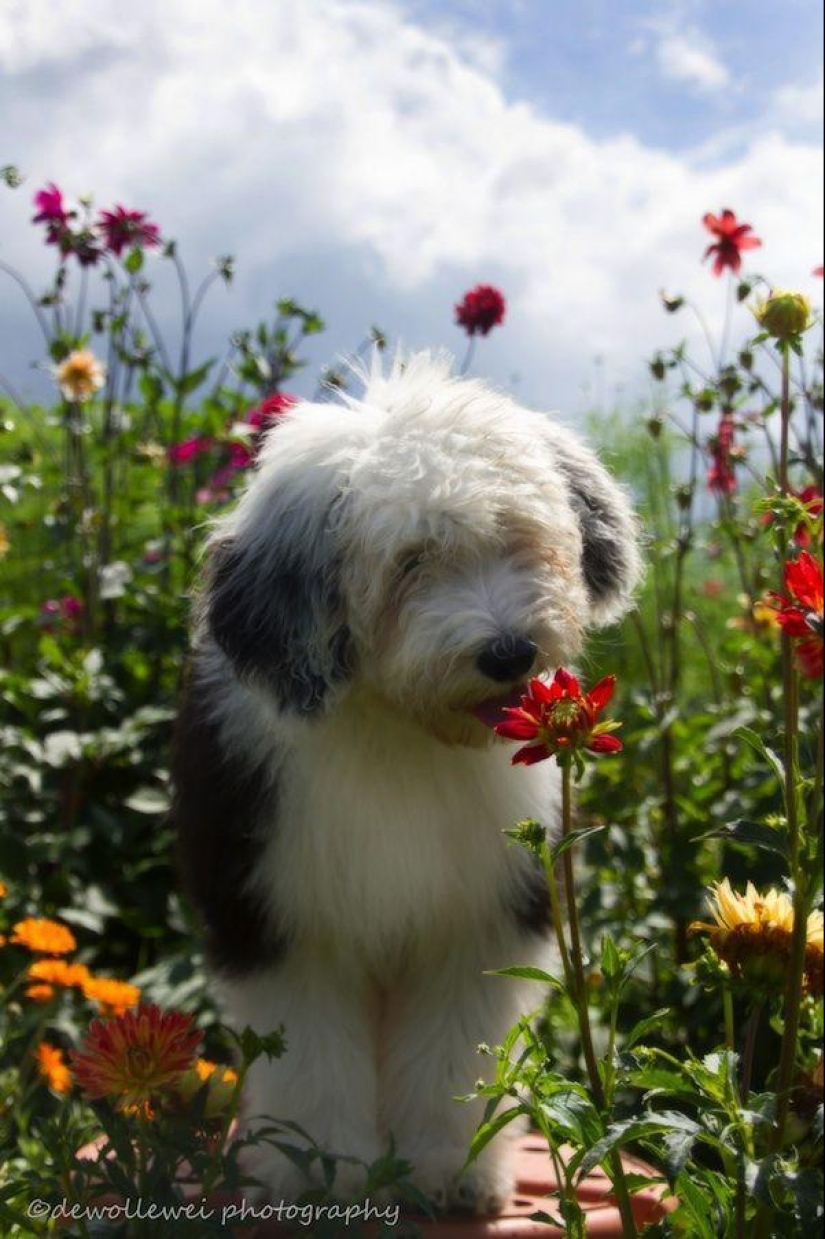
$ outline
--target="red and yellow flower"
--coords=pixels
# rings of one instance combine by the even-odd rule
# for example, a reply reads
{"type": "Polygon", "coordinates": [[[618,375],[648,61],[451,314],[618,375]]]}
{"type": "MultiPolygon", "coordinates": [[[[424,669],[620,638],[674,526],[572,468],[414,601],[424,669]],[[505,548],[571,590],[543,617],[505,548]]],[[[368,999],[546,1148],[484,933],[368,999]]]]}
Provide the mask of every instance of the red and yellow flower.
{"type": "MultiPolygon", "coordinates": [[[[730,968],[731,973],[753,985],[780,990],[785,982],[790,959],[794,922],[793,903],[788,893],[772,889],[762,894],[749,882],[744,893],[733,891],[728,878],[710,887],[711,896],[709,907],[715,923],[693,922],[689,931],[705,933],[715,954],[730,968]]],[[[823,992],[823,913],[815,910],[808,916],[805,963],[805,989],[815,997],[821,997],[823,992]]]]}
{"type": "Polygon", "coordinates": [[[183,1075],[193,1064],[200,1041],[200,1034],[191,1015],[173,1011],[165,1012],[155,1005],[148,1005],[107,1020],[95,1019],[87,1031],[81,1050],[72,1053],[71,1060],[79,1086],[90,1099],[108,1098],[123,1108],[134,1107],[145,1113],[153,1096],[177,1085],[183,1075]]]}
{"type": "Polygon", "coordinates": [[[528,741],[512,758],[513,764],[533,764],[552,756],[563,756],[586,749],[594,753],[614,753],[623,749],[620,740],[611,733],[621,725],[614,721],[599,722],[599,716],[612,697],[615,685],[615,676],[607,676],[588,692],[583,692],[576,677],[560,667],[549,685],[537,678],[531,680],[518,707],[505,707],[502,712],[506,718],[495,725],[495,733],[506,739],[528,741]]]}

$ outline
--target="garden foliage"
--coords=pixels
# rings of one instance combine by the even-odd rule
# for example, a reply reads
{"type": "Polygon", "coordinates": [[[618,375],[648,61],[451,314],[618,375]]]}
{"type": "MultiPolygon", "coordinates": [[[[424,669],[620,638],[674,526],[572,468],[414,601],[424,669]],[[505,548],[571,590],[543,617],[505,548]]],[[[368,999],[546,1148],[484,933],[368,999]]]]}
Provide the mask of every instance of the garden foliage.
{"type": "MultiPolygon", "coordinates": [[[[536,682],[501,734],[524,743],[515,760],[559,762],[566,790],[562,836],[554,823],[501,823],[544,862],[562,950],[556,975],[535,975],[537,1014],[485,1054],[493,1061],[488,1110],[469,1157],[521,1113],[546,1136],[564,1189],[545,1211],[572,1235],[585,1234],[575,1183],[598,1164],[612,1177],[627,1235],[635,1234],[631,1196],[641,1183],[622,1169],[620,1150],[642,1151],[676,1202],[650,1234],[700,1236],[800,1235],[822,1218],[822,647],[822,359],[808,302],[741,271],[742,252],[759,246],[752,229],[727,211],[703,221],[711,235],[709,293],[728,297],[725,331],[698,359],[683,344],[652,358],[649,407],[593,420],[589,430],[635,493],[645,532],[648,575],[634,615],[591,646],[582,680],[563,670],[550,688],[536,682]]],[[[247,1188],[230,1131],[248,1065],[260,1054],[289,1053],[288,1032],[262,1039],[219,1026],[187,910],[181,903],[166,820],[169,735],[184,664],[189,597],[207,517],[231,501],[268,427],[290,407],[306,340],[325,328],[319,314],[285,298],[270,319],[232,337],[222,358],[202,359],[195,334],[212,285],[233,278],[228,257],[192,287],[178,248],[143,211],[68,204],[55,185],[36,194],[34,223],[56,255],[55,282],[41,295],[9,268],[42,333],[42,364],[54,381],[54,400],[33,408],[3,378],[0,402],[0,876],[0,1233],[11,1236],[54,1233],[55,1222],[25,1214],[30,1200],[77,1203],[139,1195],[179,1201],[186,1179],[226,1193],[247,1188]],[[181,301],[176,339],[160,332],[151,280],[158,262],[174,269],[181,301]],[[97,1139],[104,1155],[78,1169],[75,1149],[97,1139]]],[[[505,315],[499,290],[479,285],[455,309],[471,350],[505,315]]],[[[64,1224],[63,1234],[226,1234],[201,1220],[189,1223],[64,1224]]],[[[365,1194],[407,1177],[391,1151],[365,1173],[365,1194]]],[[[262,1136],[293,1150],[290,1128],[277,1114],[262,1136]]],[[[666,314],[700,313],[680,296],[662,296],[666,314]]],[[[316,399],[349,380],[333,369],[323,374],[316,399]]],[[[384,347],[384,334],[373,328],[363,346],[384,347]]],[[[326,1184],[334,1197],[334,1163],[325,1162],[326,1184]]]]}

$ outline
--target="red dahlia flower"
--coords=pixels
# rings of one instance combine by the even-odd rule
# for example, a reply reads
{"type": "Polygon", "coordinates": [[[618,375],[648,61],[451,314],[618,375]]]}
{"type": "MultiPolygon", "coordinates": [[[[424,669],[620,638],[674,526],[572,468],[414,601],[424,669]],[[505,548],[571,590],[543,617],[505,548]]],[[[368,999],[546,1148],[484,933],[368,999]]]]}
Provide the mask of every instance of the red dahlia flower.
{"type": "Polygon", "coordinates": [[[565,669],[559,668],[550,686],[536,677],[531,680],[519,706],[503,708],[505,720],[495,725],[495,733],[507,739],[530,741],[512,757],[512,764],[533,764],[555,755],[564,755],[584,748],[595,753],[615,753],[622,749],[621,741],[610,733],[620,725],[616,721],[598,722],[599,716],[612,697],[615,684],[615,676],[606,676],[588,693],[583,693],[577,679],[565,669]]]}
{"type": "Polygon", "coordinates": [[[717,239],[706,250],[704,259],[714,254],[713,275],[720,276],[726,267],[736,274],[740,271],[742,264],[741,252],[761,247],[762,241],[752,234],[752,225],[738,222],[735,213],[726,207],[718,217],[710,213],[705,214],[702,221],[707,230],[717,239]]]}
{"type": "Polygon", "coordinates": [[[134,247],[152,247],[160,244],[160,231],[157,225],[148,221],[146,212],[130,210],[118,205],[111,211],[100,211],[97,226],[102,234],[107,249],[118,257],[125,248],[134,247]]]}
{"type": "Polygon", "coordinates": [[[786,564],[784,574],[784,583],[790,598],[777,594],[772,596],[778,608],[777,621],[787,635],[795,641],[795,652],[800,670],[807,679],[822,679],[825,657],[823,650],[823,565],[807,551],[803,551],[797,559],[786,564]]]}
{"type": "Polygon", "coordinates": [[[506,306],[505,299],[499,290],[492,286],[478,285],[473,289],[467,292],[462,301],[455,306],[456,322],[466,330],[469,336],[473,336],[477,333],[486,336],[493,327],[503,322],[506,306]]]}
{"type": "Polygon", "coordinates": [[[246,417],[246,422],[259,432],[269,428],[282,415],[297,403],[297,398],[287,393],[277,392],[264,398],[260,403],[249,410],[246,417]]]}
{"type": "Polygon", "coordinates": [[[175,1011],[165,1012],[155,1005],[140,1007],[108,1020],[94,1020],[89,1027],[80,1050],[70,1055],[77,1082],[89,1099],[108,1098],[118,1102],[121,1108],[129,1106],[145,1107],[153,1094],[176,1083],[193,1064],[201,1039],[192,1016],[175,1011]]]}

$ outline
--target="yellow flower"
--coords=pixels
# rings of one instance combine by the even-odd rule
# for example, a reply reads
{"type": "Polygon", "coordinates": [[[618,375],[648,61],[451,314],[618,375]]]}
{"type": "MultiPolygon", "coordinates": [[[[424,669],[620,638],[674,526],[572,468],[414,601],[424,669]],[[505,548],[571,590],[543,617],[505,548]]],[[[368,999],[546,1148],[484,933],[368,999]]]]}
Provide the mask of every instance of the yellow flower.
{"type": "Polygon", "coordinates": [[[109,1016],[119,1016],[138,1005],[140,997],[140,991],[138,987],[130,983],[108,978],[88,976],[80,983],[83,994],[86,998],[97,1003],[100,1013],[109,1016]]]}
{"type": "Polygon", "coordinates": [[[89,399],[104,385],[106,376],[105,367],[90,350],[75,350],[55,369],[55,378],[62,394],[67,401],[83,402],[89,399]]]}
{"type": "MultiPolygon", "coordinates": [[[[754,984],[781,988],[785,980],[790,957],[794,920],[793,903],[788,893],[772,889],[761,895],[749,881],[743,895],[734,891],[727,878],[711,887],[710,910],[716,923],[694,922],[689,931],[706,933],[717,956],[727,964],[733,975],[754,984]]],[[[807,992],[818,998],[823,993],[823,913],[815,910],[808,918],[805,966],[805,983],[807,992]]]]}
{"type": "Polygon", "coordinates": [[[4,558],[8,552],[11,545],[6,532],[5,526],[0,525],[0,559],[4,558]]]}
{"type": "Polygon", "coordinates": [[[63,955],[75,949],[76,941],[71,931],[61,923],[44,918],[26,918],[13,925],[12,930],[11,942],[24,947],[34,952],[50,955],[63,955]]]}
{"type": "Polygon", "coordinates": [[[36,1047],[34,1054],[37,1064],[39,1073],[52,1091],[63,1094],[70,1090],[72,1082],[72,1075],[61,1050],[43,1042],[36,1047]]]}

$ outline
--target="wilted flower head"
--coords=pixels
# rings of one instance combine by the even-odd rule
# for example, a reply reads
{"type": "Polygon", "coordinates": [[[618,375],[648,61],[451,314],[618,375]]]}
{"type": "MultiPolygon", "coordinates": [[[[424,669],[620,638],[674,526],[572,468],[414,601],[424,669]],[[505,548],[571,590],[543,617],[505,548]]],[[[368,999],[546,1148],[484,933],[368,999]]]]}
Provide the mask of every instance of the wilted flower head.
{"type": "Polygon", "coordinates": [[[455,306],[457,324],[463,327],[471,337],[477,334],[486,336],[494,326],[499,325],[503,321],[506,307],[505,299],[499,290],[490,285],[478,285],[466,293],[462,301],[455,306]]]}
{"type": "Polygon", "coordinates": [[[809,551],[803,551],[796,560],[786,563],[784,573],[784,585],[790,597],[777,594],[773,596],[777,609],[777,621],[784,631],[795,643],[794,649],[799,667],[803,675],[811,679],[822,679],[825,665],[825,655],[823,651],[825,620],[823,613],[824,609],[823,566],[809,551]]]}
{"type": "Polygon", "coordinates": [[[153,1094],[176,1084],[192,1064],[200,1041],[200,1034],[194,1025],[194,1017],[178,1012],[165,1012],[151,1004],[106,1021],[94,1020],[87,1031],[81,1050],[72,1053],[71,1059],[78,1083],[90,1099],[109,1098],[121,1107],[146,1106],[153,1094]]]}
{"type": "Polygon", "coordinates": [[[55,368],[55,378],[62,394],[66,400],[80,403],[88,400],[103,387],[106,377],[105,367],[90,350],[83,349],[71,352],[66,359],[55,368]]]}
{"type": "Polygon", "coordinates": [[[537,678],[531,680],[519,706],[503,708],[504,720],[495,725],[495,733],[505,739],[530,741],[512,757],[512,764],[533,764],[555,755],[563,757],[585,749],[595,753],[614,753],[621,750],[622,745],[618,738],[610,733],[620,727],[618,722],[598,722],[599,716],[612,697],[615,684],[615,676],[604,677],[590,692],[583,692],[576,677],[561,667],[549,685],[537,678]]]}
{"type": "Polygon", "coordinates": [[[800,335],[807,330],[811,323],[811,308],[809,300],[801,293],[776,289],[765,301],[756,306],[754,312],[758,322],[766,333],[781,342],[786,342],[800,335]]]}
{"type": "Polygon", "coordinates": [[[158,246],[161,240],[159,227],[148,220],[146,212],[131,210],[117,204],[112,211],[103,210],[99,212],[97,226],[104,239],[106,248],[118,258],[125,248],[142,248],[158,246]]]}
{"type": "Polygon", "coordinates": [[[702,221],[705,227],[716,239],[706,250],[704,259],[714,255],[713,270],[714,276],[720,276],[726,268],[735,273],[740,271],[742,264],[741,252],[760,247],[763,243],[756,237],[750,224],[740,223],[732,210],[725,208],[718,217],[710,213],[705,214],[702,221]]]}
{"type": "MultiPolygon", "coordinates": [[[[727,878],[711,887],[710,909],[715,923],[693,922],[690,931],[706,934],[716,955],[726,963],[735,977],[741,977],[752,985],[780,988],[784,985],[790,958],[794,921],[793,904],[789,894],[772,889],[761,895],[750,881],[743,895],[734,891],[727,878]]],[[[805,968],[806,991],[818,998],[823,994],[823,914],[816,910],[808,917],[805,968]]]]}

